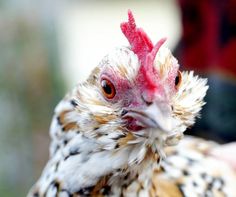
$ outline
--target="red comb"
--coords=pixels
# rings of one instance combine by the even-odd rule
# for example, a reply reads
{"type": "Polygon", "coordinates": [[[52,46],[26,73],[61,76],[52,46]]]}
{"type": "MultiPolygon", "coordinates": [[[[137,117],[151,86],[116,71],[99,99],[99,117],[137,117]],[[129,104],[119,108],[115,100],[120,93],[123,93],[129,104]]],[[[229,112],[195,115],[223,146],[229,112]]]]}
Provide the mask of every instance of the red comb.
{"type": "Polygon", "coordinates": [[[145,32],[140,28],[137,28],[135,22],[132,12],[128,9],[128,22],[125,22],[121,24],[121,30],[128,40],[131,46],[132,51],[137,55],[141,64],[140,68],[139,73],[143,79],[141,80],[144,82],[151,88],[155,87],[154,74],[154,70],[153,63],[156,55],[159,49],[165,41],[166,39],[164,38],[158,41],[156,45],[154,47],[152,43],[152,42],[145,32]]]}
{"type": "Polygon", "coordinates": [[[151,41],[146,34],[141,28],[137,28],[135,22],[135,20],[131,11],[129,9],[128,11],[128,22],[125,22],[121,24],[121,29],[124,34],[128,40],[135,54],[137,54],[138,57],[141,62],[144,63],[147,54],[152,51],[153,45],[151,41]]]}

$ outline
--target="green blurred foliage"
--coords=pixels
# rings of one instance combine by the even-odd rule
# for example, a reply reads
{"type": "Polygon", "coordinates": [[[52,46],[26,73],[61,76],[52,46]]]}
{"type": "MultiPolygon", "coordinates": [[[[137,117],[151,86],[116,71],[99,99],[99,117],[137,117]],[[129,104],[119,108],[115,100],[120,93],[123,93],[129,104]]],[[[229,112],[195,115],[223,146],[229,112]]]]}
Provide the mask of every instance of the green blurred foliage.
{"type": "MultiPolygon", "coordinates": [[[[58,64],[57,43],[54,25],[52,16],[48,15],[49,21],[43,19],[42,13],[29,9],[30,7],[26,10],[21,7],[19,2],[15,1],[0,1],[0,112],[0,190],[0,196],[8,197],[9,196],[25,196],[33,183],[39,175],[48,157],[48,149],[49,139],[48,130],[55,105],[61,98],[64,93],[64,84],[58,64]]],[[[26,0],[24,5],[28,5],[26,0]]]]}

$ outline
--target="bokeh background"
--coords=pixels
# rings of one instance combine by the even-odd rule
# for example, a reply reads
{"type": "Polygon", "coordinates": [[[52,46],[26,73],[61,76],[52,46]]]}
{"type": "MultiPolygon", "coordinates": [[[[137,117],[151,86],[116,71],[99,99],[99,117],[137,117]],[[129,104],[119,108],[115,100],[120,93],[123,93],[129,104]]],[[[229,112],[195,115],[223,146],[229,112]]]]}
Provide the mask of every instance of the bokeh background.
{"type": "Polygon", "coordinates": [[[86,79],[90,71],[109,50],[116,46],[128,44],[121,32],[119,26],[120,22],[127,20],[127,9],[132,9],[138,25],[142,26],[155,42],[162,37],[168,37],[167,45],[173,52],[178,59],[182,69],[194,70],[202,76],[208,77],[210,87],[206,100],[208,104],[204,107],[201,118],[194,127],[187,131],[188,134],[197,135],[223,143],[236,140],[236,27],[236,0],[219,1],[215,0],[200,0],[196,1],[182,0],[124,1],[120,0],[112,1],[105,0],[95,1],[70,0],[65,1],[51,0],[0,0],[0,150],[0,196],[6,197],[15,196],[26,196],[29,189],[39,176],[48,158],[48,147],[50,141],[48,131],[54,107],[69,89],[77,83],[86,79]]]}

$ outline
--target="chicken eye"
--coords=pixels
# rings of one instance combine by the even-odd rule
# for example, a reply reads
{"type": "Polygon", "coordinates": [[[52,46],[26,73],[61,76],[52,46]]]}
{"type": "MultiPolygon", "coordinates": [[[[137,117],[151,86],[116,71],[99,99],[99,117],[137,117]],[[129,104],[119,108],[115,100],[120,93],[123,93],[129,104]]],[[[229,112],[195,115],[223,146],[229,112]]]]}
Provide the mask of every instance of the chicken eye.
{"type": "Polygon", "coordinates": [[[111,99],[115,96],[116,92],[114,85],[108,80],[107,79],[103,79],[101,82],[101,85],[103,93],[106,97],[106,98],[111,99]]]}
{"type": "Polygon", "coordinates": [[[178,89],[182,81],[182,75],[180,71],[178,71],[177,76],[175,78],[175,87],[178,89]]]}

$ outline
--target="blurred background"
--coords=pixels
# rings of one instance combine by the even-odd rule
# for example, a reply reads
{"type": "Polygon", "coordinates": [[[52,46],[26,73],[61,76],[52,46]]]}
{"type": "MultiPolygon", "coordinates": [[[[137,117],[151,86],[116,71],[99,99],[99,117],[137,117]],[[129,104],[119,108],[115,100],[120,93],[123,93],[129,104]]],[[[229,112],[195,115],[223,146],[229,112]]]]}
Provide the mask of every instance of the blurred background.
{"type": "Polygon", "coordinates": [[[236,140],[236,40],[236,0],[219,1],[215,0],[202,0],[196,1],[182,0],[124,1],[120,0],[112,1],[105,0],[95,1],[70,0],[66,1],[46,0],[0,0],[0,132],[0,196],[25,196],[31,186],[39,176],[48,158],[49,137],[48,130],[53,112],[55,106],[69,89],[77,83],[86,79],[91,70],[108,51],[116,46],[128,44],[119,27],[120,22],[127,20],[127,10],[132,9],[138,25],[143,27],[154,42],[163,37],[168,37],[167,45],[173,52],[178,59],[182,70],[194,70],[202,76],[208,77],[210,87],[206,100],[208,104],[204,107],[201,119],[197,122],[196,126],[187,132],[188,134],[197,135],[223,143],[236,140]]]}

